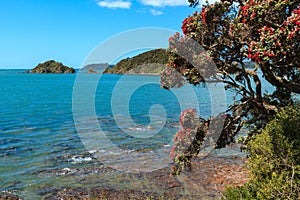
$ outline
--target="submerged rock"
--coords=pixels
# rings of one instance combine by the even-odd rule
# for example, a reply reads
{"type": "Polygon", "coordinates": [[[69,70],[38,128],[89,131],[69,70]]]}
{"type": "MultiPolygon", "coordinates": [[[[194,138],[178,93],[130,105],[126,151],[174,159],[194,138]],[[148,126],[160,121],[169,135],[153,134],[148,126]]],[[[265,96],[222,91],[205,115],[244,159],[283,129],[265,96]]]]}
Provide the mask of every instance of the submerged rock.
{"type": "Polygon", "coordinates": [[[18,195],[8,194],[1,194],[0,192],[0,200],[23,200],[23,198],[16,196],[18,195]]]}
{"type": "Polygon", "coordinates": [[[30,71],[30,73],[52,73],[56,74],[67,73],[75,73],[75,69],[74,68],[63,65],[61,62],[57,62],[53,60],[50,60],[43,63],[38,64],[35,68],[30,71]]]}

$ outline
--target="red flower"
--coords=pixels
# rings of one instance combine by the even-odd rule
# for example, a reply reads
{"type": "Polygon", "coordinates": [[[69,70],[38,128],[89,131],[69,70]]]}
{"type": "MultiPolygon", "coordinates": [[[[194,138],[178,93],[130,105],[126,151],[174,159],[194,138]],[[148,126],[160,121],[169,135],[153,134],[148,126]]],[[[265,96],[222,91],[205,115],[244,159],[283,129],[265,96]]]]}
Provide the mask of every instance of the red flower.
{"type": "Polygon", "coordinates": [[[188,34],[186,33],[188,32],[186,26],[183,26],[181,27],[184,34],[188,34]]]}
{"type": "Polygon", "coordinates": [[[187,34],[187,19],[186,17],[182,23],[182,27],[181,28],[184,34],[187,34]]]}
{"type": "Polygon", "coordinates": [[[253,56],[253,59],[257,59],[259,55],[259,53],[255,53],[253,56]]]}
{"type": "Polygon", "coordinates": [[[203,23],[206,24],[207,23],[206,18],[206,8],[202,8],[201,15],[203,23]]]}
{"type": "Polygon", "coordinates": [[[276,46],[281,46],[281,44],[278,40],[276,43],[276,46]]]}
{"type": "Polygon", "coordinates": [[[173,159],[175,155],[175,147],[173,146],[171,151],[170,154],[170,158],[173,159]]]}
{"type": "Polygon", "coordinates": [[[251,7],[247,5],[245,6],[241,6],[241,10],[243,14],[245,12],[251,7]]]}
{"type": "Polygon", "coordinates": [[[255,18],[256,14],[257,13],[253,12],[250,17],[251,20],[255,18]]]}
{"type": "Polygon", "coordinates": [[[300,7],[298,10],[297,10],[292,11],[296,14],[300,15],[300,7]]]}
{"type": "Polygon", "coordinates": [[[291,32],[293,33],[290,33],[288,37],[291,39],[294,37],[295,33],[296,32],[291,32]]]}
{"type": "Polygon", "coordinates": [[[183,114],[181,114],[180,119],[180,123],[182,126],[183,122],[183,114]]]}

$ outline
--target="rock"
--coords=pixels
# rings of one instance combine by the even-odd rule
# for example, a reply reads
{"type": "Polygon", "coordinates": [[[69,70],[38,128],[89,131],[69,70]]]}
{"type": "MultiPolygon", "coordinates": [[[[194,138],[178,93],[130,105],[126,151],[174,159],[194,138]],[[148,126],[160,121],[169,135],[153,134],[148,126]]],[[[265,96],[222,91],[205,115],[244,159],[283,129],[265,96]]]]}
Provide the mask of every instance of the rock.
{"type": "Polygon", "coordinates": [[[48,174],[53,174],[67,176],[82,177],[80,180],[81,184],[89,185],[89,177],[97,179],[98,186],[82,187],[80,188],[67,186],[59,188],[51,185],[41,189],[37,192],[43,196],[46,195],[45,200],[61,199],[68,200],[103,199],[108,199],[125,200],[130,199],[134,200],[147,199],[189,199],[194,200],[204,199],[213,200],[222,198],[221,193],[229,186],[241,186],[248,181],[249,174],[245,166],[247,159],[233,156],[223,157],[219,157],[213,154],[209,154],[204,156],[199,156],[192,161],[192,170],[189,172],[184,172],[178,176],[170,176],[170,166],[150,172],[144,173],[145,172],[131,174],[125,173],[121,173],[111,168],[96,165],[86,168],[67,168],[52,170],[49,172],[39,172],[40,175],[44,176],[48,174]]]}
{"type": "Polygon", "coordinates": [[[64,65],[62,63],[54,61],[55,60],[50,60],[43,63],[38,64],[35,68],[30,71],[30,73],[47,73],[45,74],[51,73],[55,74],[68,73],[75,73],[75,69],[64,65]]]}
{"type": "Polygon", "coordinates": [[[87,73],[92,74],[99,74],[99,72],[98,72],[92,68],[89,68],[87,72],[87,73]]]}
{"type": "Polygon", "coordinates": [[[23,199],[17,196],[18,195],[8,194],[0,194],[0,200],[23,200],[23,199]]]}

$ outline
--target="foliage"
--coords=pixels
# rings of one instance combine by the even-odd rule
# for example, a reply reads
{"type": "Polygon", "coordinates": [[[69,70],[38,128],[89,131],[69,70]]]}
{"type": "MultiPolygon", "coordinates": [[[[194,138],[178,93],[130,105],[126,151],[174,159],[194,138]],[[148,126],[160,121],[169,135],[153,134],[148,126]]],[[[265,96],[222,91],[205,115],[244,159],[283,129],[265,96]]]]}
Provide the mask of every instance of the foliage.
{"type": "MultiPolygon", "coordinates": [[[[299,48],[300,34],[299,30],[300,20],[300,0],[222,0],[211,5],[207,4],[203,6],[200,12],[195,12],[183,20],[182,27],[183,36],[177,33],[169,39],[169,49],[172,53],[166,68],[161,77],[161,83],[164,88],[181,87],[185,81],[193,85],[204,84],[208,82],[224,82],[226,88],[236,92],[236,98],[233,104],[229,106],[227,111],[233,113],[229,125],[223,127],[229,130],[221,132],[234,136],[246,124],[250,124],[251,135],[265,126],[268,121],[272,119],[280,107],[294,104],[292,97],[293,93],[300,94],[300,53],[299,48]],[[262,86],[262,79],[263,78],[276,88],[274,92],[264,92],[262,86]],[[249,67],[249,61],[253,62],[255,67],[249,67]],[[259,70],[262,74],[262,78],[258,74],[259,70]]],[[[195,6],[200,2],[197,0],[189,0],[191,6],[195,6]]]]}
{"type": "Polygon", "coordinates": [[[35,68],[31,70],[31,73],[75,73],[75,69],[64,65],[60,62],[57,62],[53,60],[50,60],[43,63],[39,63],[35,68]]]}
{"type": "Polygon", "coordinates": [[[170,56],[170,52],[167,51],[163,49],[157,49],[149,51],[146,52],[133,57],[134,58],[127,58],[120,61],[112,68],[108,68],[103,72],[105,73],[122,74],[131,73],[135,74],[136,73],[141,74],[139,73],[160,74],[163,70],[164,66],[168,61],[168,57],[170,56]]]}
{"type": "Polygon", "coordinates": [[[255,136],[253,140],[249,143],[250,157],[248,166],[249,165],[251,172],[250,181],[245,186],[238,188],[228,188],[225,194],[225,199],[300,199],[300,106],[298,105],[293,107],[287,107],[279,112],[274,119],[269,122],[263,130],[261,134],[255,136]]]}
{"type": "Polygon", "coordinates": [[[182,130],[179,130],[174,137],[174,145],[171,151],[170,156],[171,160],[177,164],[172,167],[172,174],[174,175],[179,174],[182,170],[191,168],[191,162],[190,164],[191,157],[199,152],[198,150],[202,144],[204,140],[205,133],[207,128],[208,122],[204,120],[197,117],[195,109],[188,109],[183,112],[180,117],[180,123],[182,127],[182,130]]]}

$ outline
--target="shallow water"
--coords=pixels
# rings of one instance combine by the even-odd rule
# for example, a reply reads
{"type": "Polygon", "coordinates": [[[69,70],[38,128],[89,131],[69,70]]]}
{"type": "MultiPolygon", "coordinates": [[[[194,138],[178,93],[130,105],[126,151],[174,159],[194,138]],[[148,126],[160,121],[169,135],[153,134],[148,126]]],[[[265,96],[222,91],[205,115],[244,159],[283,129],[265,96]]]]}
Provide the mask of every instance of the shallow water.
{"type": "Polygon", "coordinates": [[[159,77],[155,76],[119,75],[103,75],[94,91],[95,83],[99,79],[99,75],[91,74],[82,74],[80,81],[83,81],[81,90],[74,96],[75,80],[78,81],[78,74],[25,74],[20,70],[0,70],[0,191],[8,191],[28,199],[39,199],[46,194],[61,187],[89,187],[103,185],[118,187],[122,187],[117,177],[124,172],[136,173],[153,171],[165,167],[170,163],[169,156],[174,133],[180,128],[178,121],[181,111],[187,108],[196,108],[202,117],[208,117],[229,104],[217,96],[222,94],[222,85],[212,85],[207,88],[202,87],[182,88],[175,91],[169,91],[161,89],[159,83],[159,77]],[[108,171],[99,175],[99,169],[108,167],[115,169],[108,171]],[[196,94],[196,101],[188,100],[192,97],[191,90],[196,94]],[[73,99],[80,98],[79,102],[73,99]],[[43,191],[46,185],[47,191],[43,191]]]}

